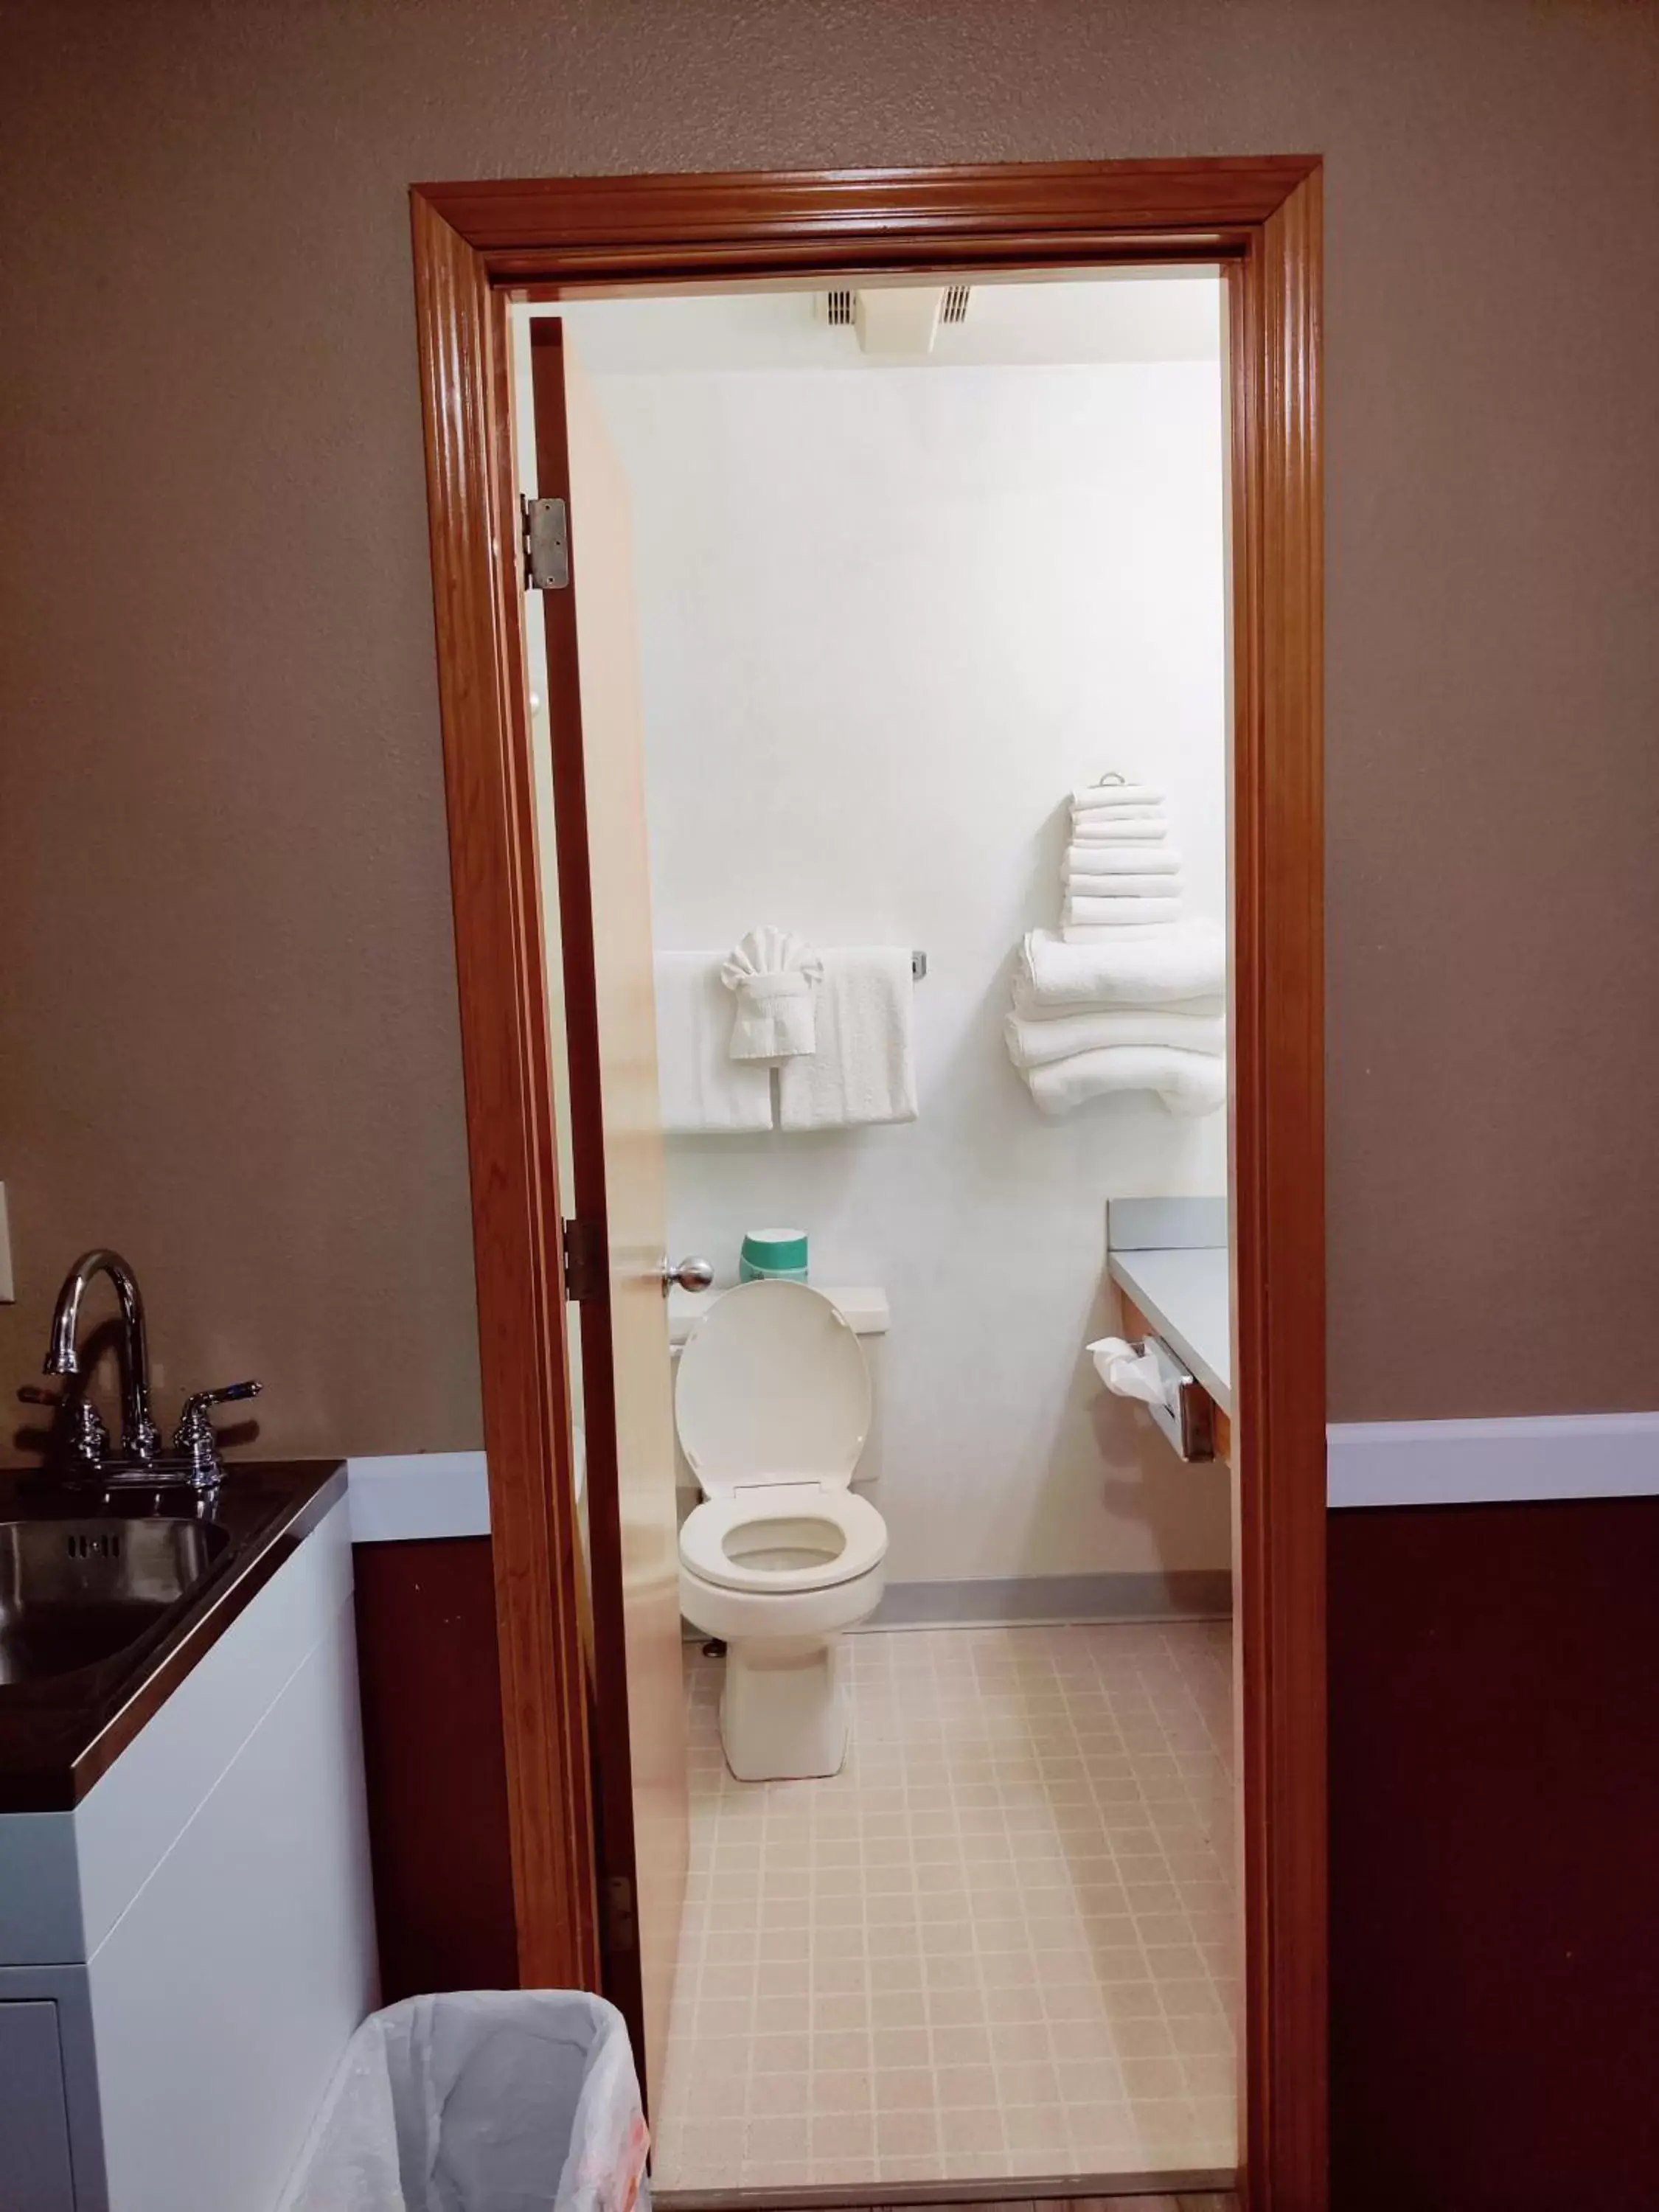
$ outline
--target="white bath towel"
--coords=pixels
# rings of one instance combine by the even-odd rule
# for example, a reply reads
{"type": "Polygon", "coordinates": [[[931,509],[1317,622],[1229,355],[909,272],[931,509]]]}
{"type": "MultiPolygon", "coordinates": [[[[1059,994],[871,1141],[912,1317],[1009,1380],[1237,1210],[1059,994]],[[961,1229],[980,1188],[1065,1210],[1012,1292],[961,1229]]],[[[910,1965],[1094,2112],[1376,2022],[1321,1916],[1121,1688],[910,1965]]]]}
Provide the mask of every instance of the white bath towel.
{"type": "Polygon", "coordinates": [[[658,952],[653,963],[657,1014],[659,1092],[664,1128],[670,1133],[765,1130],[773,1127],[770,1070],[760,1062],[733,1060],[731,1055],[732,999],[720,980],[721,957],[714,952],[658,952]]]}
{"type": "Polygon", "coordinates": [[[1155,805],[1087,810],[1073,809],[1071,817],[1074,831],[1092,832],[1133,823],[1154,823],[1163,826],[1167,820],[1164,810],[1155,805]]]}
{"type": "Polygon", "coordinates": [[[747,932],[721,966],[721,980],[738,1002],[729,1049],[733,1060],[772,1061],[812,1052],[815,1048],[814,991],[823,972],[819,956],[792,933],[771,927],[747,932]]]}
{"type": "Polygon", "coordinates": [[[1073,842],[1066,848],[1061,871],[1078,876],[1104,876],[1144,874],[1176,875],[1182,868],[1182,857],[1176,848],[1166,842],[1140,842],[1126,846],[1123,842],[1073,842]]]}
{"type": "Polygon", "coordinates": [[[1181,902],[1178,896],[1129,896],[1115,898],[1068,896],[1062,905],[1062,933],[1069,939],[1073,929],[1113,930],[1125,927],[1174,922],[1181,917],[1181,902]]]}
{"type": "Polygon", "coordinates": [[[1039,1110],[1048,1115],[1060,1115],[1094,1098],[1118,1091],[1155,1091],[1173,1114],[1195,1117],[1215,1111],[1225,1103],[1226,1065],[1224,1056],[1158,1046],[1117,1046],[1085,1053],[1030,1070],[1025,1077],[1039,1110]]]}
{"type": "Polygon", "coordinates": [[[1104,933],[1101,942],[1067,943],[1052,931],[1035,930],[1026,933],[1018,957],[1015,1003],[1019,1011],[1034,1013],[1105,1006],[1158,1005],[1221,993],[1225,988],[1226,943],[1220,929],[1207,919],[1194,917],[1170,927],[1104,933]]]}
{"type": "Polygon", "coordinates": [[[1062,890],[1069,898],[1090,902],[1139,897],[1178,898],[1184,890],[1184,877],[1180,873],[1120,873],[1109,875],[1075,871],[1066,862],[1061,871],[1062,890]]]}
{"type": "Polygon", "coordinates": [[[1147,784],[1121,781],[1083,786],[1073,791],[1072,802],[1075,809],[1161,805],[1165,795],[1162,788],[1147,784]]]}
{"type": "Polygon", "coordinates": [[[825,949],[817,1006],[817,1043],[813,1054],[784,1060],[779,1069],[780,1123],[786,1129],[799,1130],[915,1121],[918,1113],[914,1055],[912,956],[908,947],[825,949]]]}
{"type": "Polygon", "coordinates": [[[1115,1046],[1164,1045],[1185,1051],[1221,1053],[1224,1048],[1224,1017],[1215,1000],[1189,1002],[1200,1010],[1189,1012],[1184,1006],[1098,1009],[1049,1018],[1027,1018],[1016,1012],[1005,1018],[1005,1034],[1011,1060],[1022,1070],[1044,1066],[1068,1057],[1115,1046]]]}
{"type": "Polygon", "coordinates": [[[1073,844],[1084,847],[1109,847],[1115,844],[1158,842],[1166,837],[1166,826],[1162,815],[1149,815],[1139,817],[1112,817],[1092,816],[1082,820],[1073,816],[1071,834],[1073,844]]]}

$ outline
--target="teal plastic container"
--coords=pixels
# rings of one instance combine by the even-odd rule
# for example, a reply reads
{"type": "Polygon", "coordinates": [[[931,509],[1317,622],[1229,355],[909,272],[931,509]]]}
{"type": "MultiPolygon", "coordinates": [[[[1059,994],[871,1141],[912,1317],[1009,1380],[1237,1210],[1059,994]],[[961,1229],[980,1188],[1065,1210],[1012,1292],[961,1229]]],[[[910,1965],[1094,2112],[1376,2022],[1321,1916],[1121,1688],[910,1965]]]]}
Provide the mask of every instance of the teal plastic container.
{"type": "Polygon", "coordinates": [[[806,1231],[791,1228],[767,1228],[747,1231],[743,1238],[740,1251],[738,1274],[740,1282],[764,1279],[782,1279],[805,1283],[808,1279],[808,1238],[806,1231]]]}

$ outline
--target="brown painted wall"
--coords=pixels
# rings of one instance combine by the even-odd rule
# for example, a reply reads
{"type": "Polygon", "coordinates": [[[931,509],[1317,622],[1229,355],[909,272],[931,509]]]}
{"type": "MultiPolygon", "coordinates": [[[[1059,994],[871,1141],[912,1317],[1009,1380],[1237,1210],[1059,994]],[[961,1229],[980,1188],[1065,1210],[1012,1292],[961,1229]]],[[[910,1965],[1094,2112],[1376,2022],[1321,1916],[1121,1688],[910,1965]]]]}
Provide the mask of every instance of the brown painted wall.
{"type": "Polygon", "coordinates": [[[169,1387],[262,1370],[266,1449],[349,1451],[467,1444],[479,1428],[404,192],[410,179],[500,173],[1316,149],[1329,163],[1331,1255],[1334,1412],[1346,1419],[1659,1404],[1650,1219],[1659,964],[1653,729],[1659,716],[1659,265],[1650,248],[1659,167],[1659,15],[1649,0],[757,0],[724,7],[529,0],[53,6],[13,0],[0,25],[3,410],[3,1132],[22,1297],[0,1322],[0,1380],[34,1368],[52,1285],[77,1246],[108,1237],[142,1266],[169,1387]]]}

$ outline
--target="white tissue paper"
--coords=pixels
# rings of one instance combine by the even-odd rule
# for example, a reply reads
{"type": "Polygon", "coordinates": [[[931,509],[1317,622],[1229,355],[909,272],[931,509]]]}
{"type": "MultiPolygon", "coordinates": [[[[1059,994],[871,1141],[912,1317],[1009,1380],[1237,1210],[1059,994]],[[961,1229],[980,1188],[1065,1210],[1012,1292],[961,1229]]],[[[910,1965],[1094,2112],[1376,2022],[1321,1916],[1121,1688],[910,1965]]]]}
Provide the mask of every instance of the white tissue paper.
{"type": "Polygon", "coordinates": [[[1085,1346],[1103,1383],[1115,1394],[1172,1410],[1177,1400],[1174,1377],[1167,1377],[1156,1355],[1118,1337],[1105,1337],[1085,1346]]]}
{"type": "Polygon", "coordinates": [[[815,989],[823,973],[820,957],[791,932],[765,927],[747,933],[722,964],[721,980],[738,999],[729,1054],[734,1060],[777,1060],[812,1054],[816,1048],[815,989]]]}

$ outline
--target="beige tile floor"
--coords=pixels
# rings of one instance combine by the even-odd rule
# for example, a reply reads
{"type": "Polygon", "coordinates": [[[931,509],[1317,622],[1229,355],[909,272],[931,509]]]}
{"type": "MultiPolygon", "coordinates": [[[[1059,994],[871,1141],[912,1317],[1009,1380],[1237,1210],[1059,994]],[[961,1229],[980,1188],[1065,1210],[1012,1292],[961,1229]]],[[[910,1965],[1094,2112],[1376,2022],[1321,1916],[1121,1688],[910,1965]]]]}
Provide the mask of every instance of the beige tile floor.
{"type": "Polygon", "coordinates": [[[692,1781],[691,1874],[655,2156],[659,2188],[700,2190],[1231,2170],[1235,2162],[1231,1632],[1222,1623],[872,1632],[848,1639],[853,1743],[843,1773],[825,1782],[742,1784],[725,1770],[716,1726],[721,1662],[698,1655],[688,1670],[692,1781]]]}

